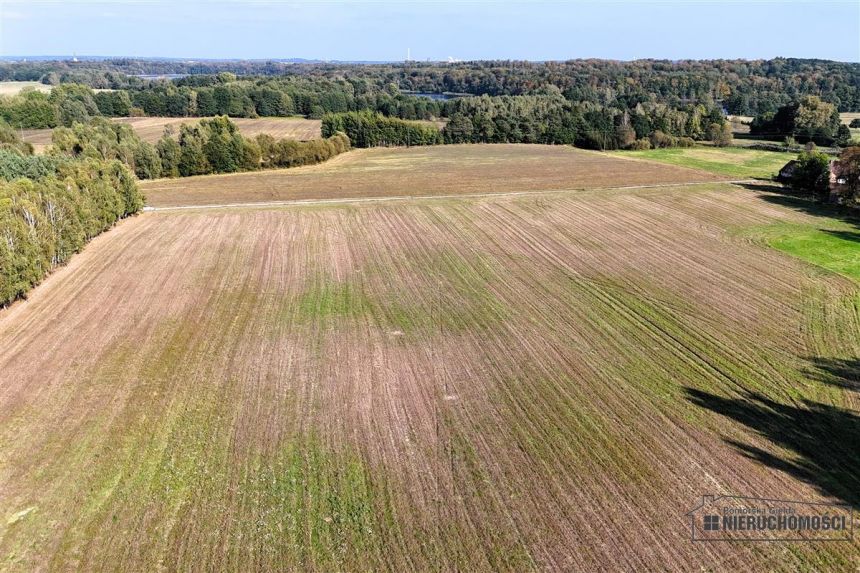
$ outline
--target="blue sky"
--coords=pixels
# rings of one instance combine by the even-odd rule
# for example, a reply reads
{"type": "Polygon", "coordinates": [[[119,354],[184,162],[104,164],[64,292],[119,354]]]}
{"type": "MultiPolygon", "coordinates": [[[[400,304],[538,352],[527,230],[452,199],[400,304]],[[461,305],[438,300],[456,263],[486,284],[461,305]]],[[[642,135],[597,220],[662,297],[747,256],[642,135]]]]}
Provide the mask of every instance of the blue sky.
{"type": "Polygon", "coordinates": [[[860,0],[833,2],[648,2],[644,1],[580,2],[335,2],[239,1],[227,2],[173,1],[103,2],[57,2],[0,0],[0,55],[60,55],[153,56],[192,58],[300,58],[354,60],[403,60],[409,47],[413,59],[509,59],[554,60],[595,57],[627,60],[641,58],[766,58],[778,56],[821,58],[860,62],[860,0]]]}

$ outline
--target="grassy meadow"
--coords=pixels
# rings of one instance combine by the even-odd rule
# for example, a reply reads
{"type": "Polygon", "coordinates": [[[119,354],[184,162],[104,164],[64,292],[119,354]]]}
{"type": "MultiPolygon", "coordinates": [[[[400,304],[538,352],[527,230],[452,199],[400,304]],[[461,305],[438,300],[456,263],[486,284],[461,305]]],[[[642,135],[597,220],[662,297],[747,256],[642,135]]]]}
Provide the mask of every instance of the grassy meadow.
{"type": "MultiPolygon", "coordinates": [[[[768,245],[816,265],[860,282],[860,218],[842,216],[827,207],[817,206],[807,206],[809,210],[823,215],[812,222],[784,222],[745,229],[744,234],[764,242],[768,245]]],[[[807,205],[806,200],[790,198],[785,203],[802,207],[807,205]]]]}
{"type": "Polygon", "coordinates": [[[690,148],[672,148],[637,151],[625,151],[615,152],[620,156],[644,159],[703,171],[736,179],[770,179],[788,161],[795,158],[796,154],[750,149],[742,147],[729,147],[721,148],[705,146],[698,146],[690,148]]]}

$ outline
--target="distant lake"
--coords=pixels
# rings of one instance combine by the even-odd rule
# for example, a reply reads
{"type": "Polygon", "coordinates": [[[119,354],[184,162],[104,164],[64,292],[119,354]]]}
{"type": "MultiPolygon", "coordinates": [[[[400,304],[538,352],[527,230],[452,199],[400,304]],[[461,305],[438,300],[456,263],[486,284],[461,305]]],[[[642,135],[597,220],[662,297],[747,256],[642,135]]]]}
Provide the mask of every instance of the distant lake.
{"type": "Polygon", "coordinates": [[[190,74],[133,74],[133,76],[138,78],[150,80],[157,79],[177,79],[185,77],[190,74]]]}
{"type": "Polygon", "coordinates": [[[425,98],[438,101],[442,101],[462,97],[467,97],[472,94],[446,93],[418,92],[403,91],[402,90],[403,95],[408,95],[425,98]]]}

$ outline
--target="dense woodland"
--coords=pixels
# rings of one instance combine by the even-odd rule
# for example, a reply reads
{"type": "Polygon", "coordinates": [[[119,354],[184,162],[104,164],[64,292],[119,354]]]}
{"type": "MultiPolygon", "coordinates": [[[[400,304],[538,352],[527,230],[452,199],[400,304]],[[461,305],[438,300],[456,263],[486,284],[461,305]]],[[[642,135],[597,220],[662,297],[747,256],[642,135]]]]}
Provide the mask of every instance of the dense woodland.
{"type": "Polygon", "coordinates": [[[322,64],[293,64],[278,62],[215,62],[189,63],[148,60],[0,63],[0,78],[29,79],[58,85],[48,94],[32,91],[0,98],[0,117],[18,128],[48,128],[84,123],[93,118],[142,115],[181,117],[211,116],[248,117],[301,115],[310,118],[340,114],[327,122],[351,120],[351,125],[336,129],[349,134],[355,146],[475,142],[560,143],[595,149],[666,147],[707,139],[723,146],[731,141],[724,113],[757,114],[752,133],[779,139],[790,136],[826,144],[846,144],[849,132],[821,122],[801,128],[785,122],[785,106],[800,106],[799,101],[818,101],[834,118],[839,110],[860,110],[860,65],[835,62],[779,59],[768,61],[663,62],[659,61],[614,62],[595,60],[541,63],[515,62],[475,62],[450,65],[413,63],[374,65],[322,64]],[[395,122],[385,122],[377,117],[407,120],[439,120],[447,124],[440,136],[395,122]],[[411,95],[411,91],[460,93],[468,96],[437,100],[411,95]],[[131,75],[147,73],[189,74],[171,79],[147,79],[131,75]]]}
{"type": "MultiPolygon", "coordinates": [[[[270,61],[178,61],[119,59],[75,62],[65,61],[0,62],[0,80],[32,80],[55,85],[61,83],[81,83],[97,88],[142,90],[153,83],[139,76],[145,74],[215,75],[225,72],[246,77],[251,80],[281,79],[317,81],[345,81],[354,87],[353,96],[358,97],[369,91],[382,92],[395,90],[439,93],[450,92],[477,95],[536,95],[549,86],[557,88],[568,100],[629,108],[641,103],[722,105],[729,114],[760,115],[808,95],[818,96],[841,111],[860,111],[860,64],[818,60],[777,58],[770,60],[721,60],[695,61],[641,60],[626,62],[592,59],[557,62],[488,61],[449,64],[412,62],[366,65],[339,63],[301,63],[270,61]]],[[[334,112],[353,111],[357,109],[327,109],[334,112]]]]}

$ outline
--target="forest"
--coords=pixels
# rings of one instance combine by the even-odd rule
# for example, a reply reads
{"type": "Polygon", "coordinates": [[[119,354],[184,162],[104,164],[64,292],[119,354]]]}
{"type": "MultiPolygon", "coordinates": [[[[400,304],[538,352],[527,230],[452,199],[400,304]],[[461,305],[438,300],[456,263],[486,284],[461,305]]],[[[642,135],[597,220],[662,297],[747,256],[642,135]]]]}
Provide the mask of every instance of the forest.
{"type": "MultiPolygon", "coordinates": [[[[186,117],[268,117],[297,115],[317,119],[337,113],[325,123],[350,122],[328,130],[346,132],[354,146],[479,142],[559,143],[594,149],[670,147],[708,139],[721,146],[732,141],[724,114],[756,115],[752,133],[779,139],[792,136],[825,144],[845,144],[850,133],[836,124],[798,130],[784,122],[785,108],[813,98],[831,113],[860,109],[860,65],[816,60],[777,59],[766,61],[654,61],[614,62],[599,60],[536,63],[518,62],[416,63],[365,65],[271,62],[184,62],[152,60],[112,60],[75,62],[0,62],[0,79],[36,80],[56,86],[48,93],[29,90],[17,95],[0,97],[0,117],[21,130],[69,126],[98,117],[153,116],[186,117]],[[407,126],[394,120],[436,120],[445,125],[439,137],[428,127],[407,126]],[[441,100],[415,96],[414,92],[457,93],[461,96],[441,100]],[[176,74],[172,79],[141,78],[141,74],[176,74]]],[[[253,155],[253,143],[244,146],[253,155]]]]}
{"type": "MultiPolygon", "coordinates": [[[[354,87],[353,98],[369,93],[389,93],[393,90],[439,93],[449,92],[476,95],[536,95],[552,85],[572,102],[589,102],[629,108],[641,103],[721,105],[729,114],[756,115],[775,111],[781,106],[808,95],[816,95],[842,112],[860,110],[860,64],[810,59],[776,58],[768,60],[650,60],[622,61],[591,59],[548,62],[506,61],[484,61],[452,63],[416,62],[373,64],[267,61],[197,61],[116,59],[69,61],[0,62],[0,80],[29,80],[54,85],[62,83],[82,83],[94,88],[145,91],[165,81],[146,79],[142,75],[170,75],[190,76],[183,82],[190,85],[199,76],[216,76],[225,72],[253,82],[294,81],[303,88],[319,82],[345,82],[354,87]]],[[[326,109],[330,111],[349,111],[342,109],[326,109]]]]}
{"type": "Polygon", "coordinates": [[[21,128],[42,128],[86,123],[94,118],[139,115],[186,117],[220,115],[235,117],[286,116],[298,113],[314,118],[337,113],[336,117],[325,121],[328,136],[343,130],[357,147],[384,145],[423,145],[437,143],[541,143],[570,144],[593,149],[664,147],[685,144],[681,141],[709,139],[720,142],[725,122],[721,109],[717,105],[641,103],[628,107],[588,102],[572,102],[551,85],[536,95],[464,97],[438,101],[392,92],[372,90],[365,85],[357,92],[354,85],[345,81],[286,79],[251,81],[237,79],[233,74],[223,73],[216,76],[202,76],[154,84],[150,89],[135,91],[94,91],[83,84],[61,84],[48,94],[31,90],[17,95],[0,98],[0,116],[13,126],[21,128]],[[448,121],[441,138],[431,126],[411,125],[398,120],[426,120],[436,118],[448,121]]]}

